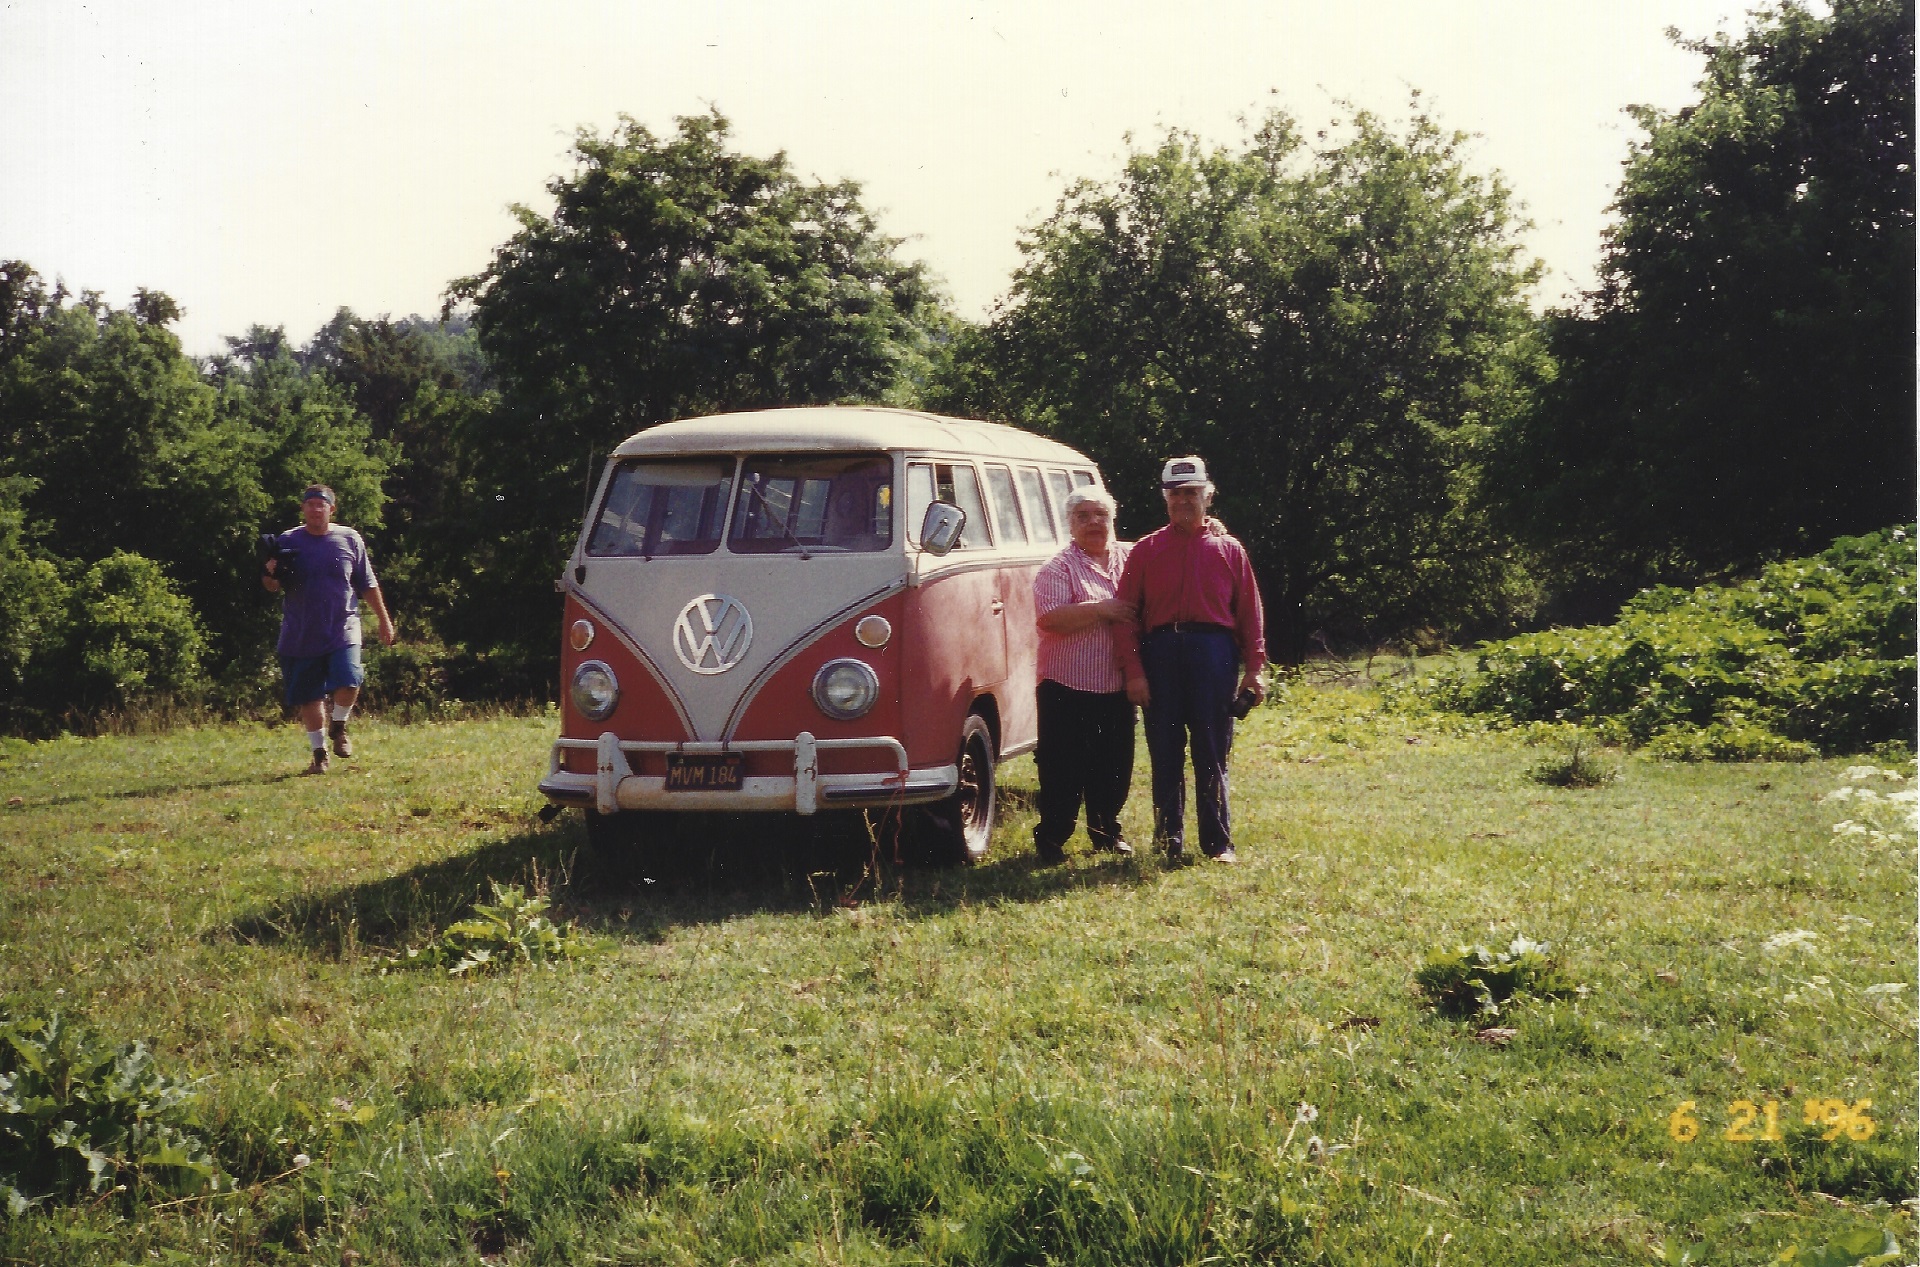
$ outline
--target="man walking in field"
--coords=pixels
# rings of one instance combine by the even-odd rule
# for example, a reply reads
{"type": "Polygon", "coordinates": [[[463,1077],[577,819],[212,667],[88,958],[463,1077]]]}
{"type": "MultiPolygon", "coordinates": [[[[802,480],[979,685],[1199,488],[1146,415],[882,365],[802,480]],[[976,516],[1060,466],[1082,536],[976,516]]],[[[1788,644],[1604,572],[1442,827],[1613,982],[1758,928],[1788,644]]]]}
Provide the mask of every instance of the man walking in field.
{"type": "Polygon", "coordinates": [[[1214,488],[1199,457],[1179,457],[1165,462],[1161,482],[1169,523],[1133,544],[1118,586],[1118,601],[1131,610],[1131,618],[1114,626],[1115,649],[1124,670],[1128,699],[1145,707],[1145,729],[1151,767],[1156,842],[1174,860],[1184,854],[1185,770],[1187,749],[1192,753],[1201,849],[1212,859],[1228,864],[1237,860],[1231,838],[1226,765],[1232,738],[1232,709],[1237,686],[1258,700],[1265,695],[1263,612],[1248,555],[1240,541],[1208,524],[1214,488]]]}
{"type": "Polygon", "coordinates": [[[304,774],[318,775],[329,769],[328,739],[335,754],[345,759],[353,754],[346,727],[365,677],[360,658],[361,637],[360,600],[364,597],[378,619],[378,635],[384,646],[395,643],[395,628],[373,573],[366,547],[358,531],[331,523],[336,504],[335,492],[327,485],[313,485],[303,493],[301,525],[274,538],[276,552],[266,560],[262,583],[269,592],[283,593],[283,618],[276,650],[284,676],[286,704],[299,712],[312,758],[304,774]],[[331,719],[325,707],[331,699],[331,719]]]}

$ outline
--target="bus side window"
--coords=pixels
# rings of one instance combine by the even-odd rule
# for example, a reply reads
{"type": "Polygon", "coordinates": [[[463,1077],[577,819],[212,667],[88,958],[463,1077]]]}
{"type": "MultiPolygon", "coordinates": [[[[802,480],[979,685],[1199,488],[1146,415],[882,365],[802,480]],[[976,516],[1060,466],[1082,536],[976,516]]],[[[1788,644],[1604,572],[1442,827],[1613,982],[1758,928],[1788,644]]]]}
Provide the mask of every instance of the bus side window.
{"type": "Polygon", "coordinates": [[[1005,545],[1025,545],[1029,539],[1021,513],[1012,473],[1007,466],[989,465],[985,468],[988,489],[994,512],[998,538],[1005,545]]]}
{"type": "Polygon", "coordinates": [[[936,500],[933,465],[925,462],[910,462],[907,467],[906,488],[906,537],[917,546],[922,523],[928,506],[936,500]]]}
{"type": "Polygon", "coordinates": [[[1057,544],[1058,536],[1053,516],[1049,513],[1041,475],[1037,468],[1021,467],[1017,472],[1022,502],[1035,544],[1057,544]]]}
{"type": "Polygon", "coordinates": [[[1071,528],[1066,511],[1066,500],[1071,489],[1070,478],[1065,470],[1048,470],[1046,475],[1054,513],[1063,533],[1070,535],[1071,528]]]}
{"type": "Polygon", "coordinates": [[[1090,471],[1076,469],[1073,473],[1073,483],[1076,488],[1096,484],[1094,476],[1090,471]]]}
{"type": "Polygon", "coordinates": [[[951,502],[965,512],[966,521],[955,549],[983,549],[991,547],[992,541],[987,524],[986,512],[980,496],[978,476],[970,464],[942,464],[935,465],[936,499],[951,502]]]}

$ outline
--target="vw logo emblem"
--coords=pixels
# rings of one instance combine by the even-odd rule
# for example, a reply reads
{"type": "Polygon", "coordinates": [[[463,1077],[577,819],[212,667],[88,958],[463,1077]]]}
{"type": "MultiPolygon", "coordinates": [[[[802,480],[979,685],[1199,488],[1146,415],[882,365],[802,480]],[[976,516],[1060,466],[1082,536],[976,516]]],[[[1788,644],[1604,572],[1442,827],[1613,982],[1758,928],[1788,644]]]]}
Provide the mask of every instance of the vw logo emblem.
{"type": "Polygon", "coordinates": [[[672,647],[683,665],[694,673],[708,675],[723,673],[738,664],[746,653],[752,639],[752,620],[744,604],[730,596],[709,593],[696,597],[682,608],[673,624],[672,647]]]}

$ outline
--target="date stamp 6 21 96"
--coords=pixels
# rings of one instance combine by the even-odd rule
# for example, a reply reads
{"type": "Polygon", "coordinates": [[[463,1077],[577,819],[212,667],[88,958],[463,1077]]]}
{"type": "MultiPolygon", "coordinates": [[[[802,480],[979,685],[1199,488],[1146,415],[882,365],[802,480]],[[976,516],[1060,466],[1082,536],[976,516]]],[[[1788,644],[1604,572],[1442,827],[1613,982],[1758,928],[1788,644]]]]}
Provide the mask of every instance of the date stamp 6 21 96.
{"type": "MultiPolygon", "coordinates": [[[[1803,1125],[1826,1128],[1820,1138],[1832,1142],[1843,1137],[1858,1142],[1872,1138],[1877,1124],[1868,1114],[1874,1102],[1870,1099],[1858,1099],[1850,1105],[1844,1099],[1808,1097],[1802,1105],[1803,1125]]],[[[1727,1141],[1745,1143],[1781,1140],[1780,1102],[1773,1099],[1761,1103],[1739,1098],[1727,1105],[1728,1123],[1720,1135],[1727,1141]]],[[[1689,1100],[1681,1103],[1667,1118],[1668,1134],[1678,1143],[1690,1143],[1699,1137],[1702,1125],[1695,1115],[1696,1101],[1689,1100]]]]}

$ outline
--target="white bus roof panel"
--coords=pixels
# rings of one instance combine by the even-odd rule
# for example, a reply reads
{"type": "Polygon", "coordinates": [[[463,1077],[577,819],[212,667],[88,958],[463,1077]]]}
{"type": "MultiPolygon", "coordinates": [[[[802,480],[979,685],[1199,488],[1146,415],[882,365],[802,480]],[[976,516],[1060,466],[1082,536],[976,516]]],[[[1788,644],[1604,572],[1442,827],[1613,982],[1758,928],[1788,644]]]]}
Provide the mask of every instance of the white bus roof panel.
{"type": "Polygon", "coordinates": [[[1096,471],[1094,463],[1081,453],[1055,441],[1007,425],[954,418],[910,410],[856,406],[791,407],[665,422],[629,437],[615,450],[614,457],[667,454],[778,451],[901,449],[959,453],[1073,466],[1096,471]]]}

